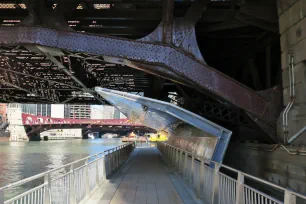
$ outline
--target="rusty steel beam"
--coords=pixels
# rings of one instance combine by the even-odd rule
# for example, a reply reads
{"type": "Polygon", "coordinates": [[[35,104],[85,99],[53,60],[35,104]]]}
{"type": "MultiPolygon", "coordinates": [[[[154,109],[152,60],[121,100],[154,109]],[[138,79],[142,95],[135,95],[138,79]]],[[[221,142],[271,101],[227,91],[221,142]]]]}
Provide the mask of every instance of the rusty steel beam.
{"type": "Polygon", "coordinates": [[[71,50],[69,51],[86,52],[92,54],[111,56],[128,59],[134,61],[142,62],[148,64],[159,64],[172,70],[185,77],[190,81],[194,82],[203,88],[223,98],[241,108],[255,115],[260,116],[269,115],[266,111],[269,100],[263,97],[234,80],[215,70],[195,60],[176,48],[169,45],[165,45],[133,41],[102,36],[98,36],[51,29],[31,27],[13,27],[11,28],[1,28],[0,32],[2,37],[0,41],[1,44],[25,44],[29,43],[71,50]]]}
{"type": "Polygon", "coordinates": [[[102,55],[135,61],[150,65],[159,65],[176,73],[185,78],[187,82],[192,82],[200,88],[205,90],[213,94],[266,121],[275,121],[274,110],[270,110],[270,100],[264,97],[233,79],[195,59],[195,58],[175,47],[171,45],[166,45],[158,43],[152,43],[136,41],[106,36],[93,35],[89,34],[67,31],[37,27],[4,27],[0,29],[0,44],[14,45],[15,44],[35,44],[39,45],[59,48],[76,52],[83,52],[96,55],[102,55]]]}

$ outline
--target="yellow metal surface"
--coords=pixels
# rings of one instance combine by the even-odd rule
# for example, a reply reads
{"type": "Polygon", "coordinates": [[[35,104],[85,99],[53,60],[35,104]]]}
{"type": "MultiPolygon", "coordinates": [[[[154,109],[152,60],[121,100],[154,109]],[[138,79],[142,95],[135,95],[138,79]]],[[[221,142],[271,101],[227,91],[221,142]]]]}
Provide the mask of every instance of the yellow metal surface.
{"type": "Polygon", "coordinates": [[[169,140],[168,139],[166,135],[164,134],[151,134],[149,140],[152,142],[161,142],[169,140]]]}

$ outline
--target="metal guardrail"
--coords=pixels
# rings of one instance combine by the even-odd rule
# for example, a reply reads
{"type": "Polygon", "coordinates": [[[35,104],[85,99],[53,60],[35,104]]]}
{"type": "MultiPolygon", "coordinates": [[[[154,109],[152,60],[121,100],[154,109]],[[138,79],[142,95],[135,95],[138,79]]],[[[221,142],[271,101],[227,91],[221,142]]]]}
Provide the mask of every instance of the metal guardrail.
{"type": "Polygon", "coordinates": [[[73,204],[84,203],[101,184],[105,181],[107,176],[111,174],[116,169],[125,161],[126,161],[135,147],[133,143],[128,143],[82,159],[73,162],[60,167],[25,179],[8,185],[4,187],[0,188],[0,204],[73,204]],[[6,191],[11,190],[30,183],[36,180],[43,179],[42,183],[31,189],[19,195],[4,201],[4,195],[6,191]]]}
{"type": "Polygon", "coordinates": [[[156,145],[168,163],[176,168],[178,172],[182,175],[184,179],[196,192],[198,197],[203,203],[216,204],[299,204],[306,203],[306,196],[295,192],[293,190],[285,188],[256,177],[247,174],[240,171],[189,152],[166,143],[159,143],[156,145]],[[281,199],[278,199],[263,192],[255,187],[248,185],[244,180],[249,180],[254,181],[259,184],[263,185],[271,190],[275,189],[281,192],[281,199]],[[224,168],[225,172],[230,172],[231,177],[224,173],[220,172],[220,168],[224,168]],[[209,167],[214,165],[214,168],[209,167]]]}

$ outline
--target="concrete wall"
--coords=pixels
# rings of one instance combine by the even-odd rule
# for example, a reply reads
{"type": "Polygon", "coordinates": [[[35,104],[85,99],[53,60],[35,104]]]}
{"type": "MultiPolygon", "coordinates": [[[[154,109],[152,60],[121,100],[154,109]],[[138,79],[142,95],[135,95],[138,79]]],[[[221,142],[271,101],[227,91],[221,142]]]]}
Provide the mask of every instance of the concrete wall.
{"type": "Polygon", "coordinates": [[[1,120],[5,122],[6,122],[7,118],[7,104],[2,104],[4,103],[1,104],[0,102],[0,122],[1,120]]]}
{"type": "MultiPolygon", "coordinates": [[[[278,0],[279,28],[281,36],[282,65],[283,89],[283,94],[284,106],[286,106],[290,100],[289,90],[288,55],[290,52],[294,57],[294,61],[295,65],[294,69],[295,77],[296,102],[289,113],[289,138],[306,125],[306,63],[305,65],[306,53],[306,0],[278,0]]],[[[282,117],[280,117],[278,121],[278,138],[280,142],[283,142],[283,138],[282,117]]],[[[293,143],[297,145],[302,144],[306,144],[306,133],[293,143]]]]}
{"type": "Polygon", "coordinates": [[[274,145],[261,145],[249,144],[237,143],[233,143],[229,145],[229,146],[223,163],[230,166],[252,175],[268,180],[276,184],[287,187],[291,188],[301,193],[306,193],[306,156],[302,156],[306,153],[306,148],[287,147],[292,154],[289,154],[286,150],[279,147],[280,146],[275,147],[274,145]],[[298,149],[300,155],[294,155],[298,149]]]}
{"type": "Polygon", "coordinates": [[[27,136],[25,129],[22,122],[21,113],[21,104],[9,104],[7,110],[7,118],[9,123],[9,127],[8,128],[10,132],[10,140],[13,141],[28,141],[29,139],[27,136]]]}

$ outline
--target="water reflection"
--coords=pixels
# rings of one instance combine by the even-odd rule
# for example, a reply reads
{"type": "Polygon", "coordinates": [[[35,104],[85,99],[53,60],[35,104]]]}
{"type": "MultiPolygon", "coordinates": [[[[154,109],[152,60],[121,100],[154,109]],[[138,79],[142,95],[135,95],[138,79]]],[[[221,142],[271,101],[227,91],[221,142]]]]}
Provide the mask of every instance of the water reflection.
{"type": "MultiPolygon", "coordinates": [[[[48,170],[53,169],[68,163],[82,158],[86,156],[98,153],[110,148],[117,146],[122,142],[118,139],[97,139],[95,140],[77,140],[55,141],[47,141],[22,143],[12,142],[13,143],[6,142],[0,143],[0,187],[27,177],[29,177],[48,170]]],[[[13,194],[17,194],[20,189],[14,189],[13,194]]]]}

